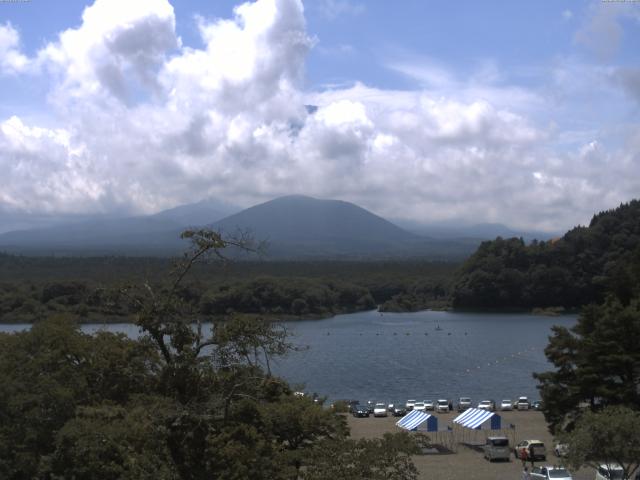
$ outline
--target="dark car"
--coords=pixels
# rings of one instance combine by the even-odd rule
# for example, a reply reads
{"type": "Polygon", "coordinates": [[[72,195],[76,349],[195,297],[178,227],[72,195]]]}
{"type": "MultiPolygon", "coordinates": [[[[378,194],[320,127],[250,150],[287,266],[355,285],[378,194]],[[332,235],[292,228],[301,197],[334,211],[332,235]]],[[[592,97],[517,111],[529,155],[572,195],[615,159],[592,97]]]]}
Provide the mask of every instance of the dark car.
{"type": "Polygon", "coordinates": [[[359,401],[357,400],[351,400],[347,401],[348,405],[348,409],[349,413],[353,413],[358,405],[359,405],[359,401]]]}
{"type": "Polygon", "coordinates": [[[400,417],[406,415],[407,411],[406,408],[400,405],[398,405],[394,407],[392,413],[394,417],[400,417]]]}
{"type": "Polygon", "coordinates": [[[351,414],[355,417],[370,417],[370,413],[368,407],[369,406],[363,405],[358,404],[354,406],[354,408],[351,414]]]}
{"type": "Polygon", "coordinates": [[[540,401],[533,401],[531,404],[531,408],[535,410],[541,410],[542,408],[542,402],[540,401]]]}

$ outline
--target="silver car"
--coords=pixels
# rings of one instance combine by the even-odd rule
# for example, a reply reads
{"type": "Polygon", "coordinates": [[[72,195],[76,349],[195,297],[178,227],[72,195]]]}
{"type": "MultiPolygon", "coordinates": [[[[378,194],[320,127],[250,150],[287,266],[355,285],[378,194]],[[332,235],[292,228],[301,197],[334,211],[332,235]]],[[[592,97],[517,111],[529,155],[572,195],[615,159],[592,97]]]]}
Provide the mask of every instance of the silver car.
{"type": "Polygon", "coordinates": [[[447,413],[449,410],[449,401],[445,399],[440,399],[436,402],[435,411],[438,413],[447,413]]]}
{"type": "Polygon", "coordinates": [[[423,411],[426,411],[425,403],[423,402],[415,402],[414,407],[413,405],[413,410],[425,412],[423,411]]]}
{"type": "Polygon", "coordinates": [[[513,410],[513,404],[511,400],[509,399],[505,399],[501,401],[500,409],[503,411],[509,411],[513,410]]]}
{"type": "Polygon", "coordinates": [[[483,448],[484,456],[487,460],[491,461],[498,460],[503,460],[510,461],[510,453],[509,442],[507,437],[487,437],[486,442],[483,448]]]}
{"type": "Polygon", "coordinates": [[[384,417],[388,416],[387,405],[384,403],[376,403],[373,411],[374,417],[384,417]]]}
{"type": "Polygon", "coordinates": [[[565,468],[556,466],[542,466],[540,467],[534,467],[531,472],[530,476],[532,480],[572,480],[572,476],[565,468]]]}

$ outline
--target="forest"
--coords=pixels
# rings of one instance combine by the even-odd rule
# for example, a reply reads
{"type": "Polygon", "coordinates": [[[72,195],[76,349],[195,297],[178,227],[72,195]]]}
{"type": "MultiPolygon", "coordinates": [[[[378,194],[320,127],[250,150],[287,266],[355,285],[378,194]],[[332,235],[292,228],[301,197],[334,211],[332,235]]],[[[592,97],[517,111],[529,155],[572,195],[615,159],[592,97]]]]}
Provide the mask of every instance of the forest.
{"type": "MultiPolygon", "coordinates": [[[[378,308],[382,311],[405,312],[426,309],[507,309],[524,310],[577,311],[584,305],[603,302],[606,292],[612,291],[621,296],[630,295],[628,266],[640,248],[640,201],[635,200],[595,215],[588,226],[575,227],[560,238],[544,242],[535,240],[527,244],[520,238],[502,239],[483,242],[475,253],[462,264],[422,260],[384,261],[265,261],[257,257],[251,260],[229,261],[218,259],[195,266],[190,278],[177,293],[188,305],[191,316],[242,313],[274,318],[322,318],[339,314],[378,308]]],[[[114,257],[30,257],[0,254],[0,321],[7,323],[29,323],[53,314],[69,313],[77,316],[83,322],[128,322],[132,313],[120,297],[128,284],[145,283],[158,287],[175,262],[162,258],[114,257]]]]}
{"type": "Polygon", "coordinates": [[[451,303],[454,308],[481,308],[496,309],[507,308],[526,309],[556,307],[574,310],[591,303],[601,303],[609,290],[622,295],[631,295],[628,291],[630,284],[628,266],[633,256],[638,254],[640,246],[640,201],[634,200],[612,210],[601,212],[593,217],[588,227],[578,226],[569,231],[561,238],[545,242],[534,241],[527,245],[522,239],[498,239],[483,243],[458,271],[451,290],[451,303]]]}
{"type": "MultiPolygon", "coordinates": [[[[414,480],[418,474],[410,456],[418,452],[417,442],[407,434],[387,434],[381,439],[351,440],[344,416],[309,397],[296,395],[285,381],[270,374],[270,360],[291,351],[286,330],[273,323],[237,315],[212,324],[208,332],[188,321],[191,305],[180,291],[197,258],[226,246],[216,233],[199,232],[193,250],[157,286],[143,283],[123,287],[121,300],[133,314],[142,334],[139,339],[129,339],[125,335],[103,332],[92,335],[82,333],[73,315],[62,314],[47,316],[29,330],[12,334],[0,333],[0,381],[4,389],[0,400],[0,478],[10,480],[42,479],[109,480],[202,480],[214,478],[233,478],[318,480],[328,478],[414,480]]],[[[76,286],[69,290],[46,293],[53,298],[60,292],[69,298],[82,290],[76,286]]]]}
{"type": "MultiPolygon", "coordinates": [[[[321,318],[338,314],[372,309],[378,306],[384,311],[413,311],[446,306],[452,275],[458,265],[453,263],[421,261],[350,262],[346,261],[314,262],[212,261],[194,267],[192,274],[177,294],[190,306],[189,313],[195,317],[199,315],[242,313],[283,318],[321,318]]],[[[120,297],[127,285],[138,283],[160,284],[175,262],[160,258],[100,257],[87,258],[73,257],[29,257],[0,254],[0,321],[7,323],[29,323],[53,314],[69,313],[78,316],[82,322],[126,322],[132,313],[120,297]]]]}

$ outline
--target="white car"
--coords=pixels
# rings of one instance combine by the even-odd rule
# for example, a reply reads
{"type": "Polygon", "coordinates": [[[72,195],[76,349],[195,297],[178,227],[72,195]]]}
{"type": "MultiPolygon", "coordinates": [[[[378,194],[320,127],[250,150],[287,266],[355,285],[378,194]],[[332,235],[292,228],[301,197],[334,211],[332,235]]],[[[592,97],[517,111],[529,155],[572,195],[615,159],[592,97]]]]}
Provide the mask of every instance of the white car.
{"type": "Polygon", "coordinates": [[[490,412],[495,410],[495,405],[493,401],[491,400],[483,400],[478,404],[477,408],[483,410],[490,411],[490,412]]]}
{"type": "Polygon", "coordinates": [[[624,480],[624,470],[620,465],[616,464],[601,464],[596,470],[595,480],[624,480]]]}
{"type": "Polygon", "coordinates": [[[529,410],[530,406],[530,402],[526,396],[522,396],[524,397],[519,397],[519,398],[516,402],[516,407],[514,407],[518,410],[529,410]]]}
{"type": "Polygon", "coordinates": [[[414,406],[416,402],[416,400],[407,400],[407,401],[405,405],[406,410],[409,411],[413,410],[414,406]]]}
{"type": "Polygon", "coordinates": [[[435,410],[436,412],[441,413],[447,413],[449,410],[449,401],[445,399],[438,399],[436,403],[435,410]]]}
{"type": "Polygon", "coordinates": [[[502,401],[500,407],[501,410],[504,411],[512,411],[513,409],[513,404],[511,400],[507,399],[503,400],[502,401]]]}
{"type": "Polygon", "coordinates": [[[434,402],[431,400],[424,400],[425,410],[434,410],[435,406],[434,402]]]}
{"type": "Polygon", "coordinates": [[[540,467],[534,467],[531,472],[530,477],[533,480],[572,480],[572,476],[565,468],[557,466],[542,466],[540,467]]]}
{"type": "Polygon", "coordinates": [[[413,410],[422,411],[422,412],[426,411],[425,403],[423,402],[415,402],[414,407],[413,405],[413,410]]]}
{"type": "Polygon", "coordinates": [[[384,403],[376,403],[373,411],[374,417],[386,417],[388,414],[387,409],[387,405],[384,403]]]}

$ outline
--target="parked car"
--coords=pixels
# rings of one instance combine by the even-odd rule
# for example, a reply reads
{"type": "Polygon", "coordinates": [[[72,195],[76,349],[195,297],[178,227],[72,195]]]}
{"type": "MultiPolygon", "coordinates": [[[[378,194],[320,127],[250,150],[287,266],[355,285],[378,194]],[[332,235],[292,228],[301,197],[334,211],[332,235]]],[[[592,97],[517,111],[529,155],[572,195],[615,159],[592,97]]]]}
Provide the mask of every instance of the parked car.
{"type": "Polygon", "coordinates": [[[394,403],[389,403],[387,407],[387,411],[389,412],[393,412],[394,409],[396,404],[394,403]]]}
{"type": "Polygon", "coordinates": [[[514,451],[515,458],[522,459],[522,451],[526,452],[525,453],[525,458],[528,460],[546,460],[546,450],[545,446],[543,442],[539,440],[523,440],[515,446],[514,451]]]}
{"type": "Polygon", "coordinates": [[[413,410],[414,406],[416,402],[416,400],[407,400],[407,401],[405,405],[406,410],[409,411],[413,410]]]}
{"type": "Polygon", "coordinates": [[[558,466],[542,466],[540,467],[534,467],[531,472],[530,477],[533,480],[572,480],[572,476],[565,468],[558,466]]]}
{"type": "Polygon", "coordinates": [[[414,407],[413,405],[413,410],[422,411],[426,411],[426,408],[424,402],[415,402],[414,407]]]}
{"type": "Polygon", "coordinates": [[[503,460],[510,461],[510,453],[509,442],[507,437],[499,436],[501,437],[487,437],[485,445],[483,446],[484,458],[490,461],[497,460],[503,460]]]}
{"type": "Polygon", "coordinates": [[[596,470],[595,480],[624,480],[624,470],[620,465],[616,464],[601,464],[596,470]]]}
{"type": "Polygon", "coordinates": [[[430,400],[424,400],[425,410],[433,411],[435,409],[435,405],[434,401],[430,400]]]}
{"type": "Polygon", "coordinates": [[[530,404],[528,398],[525,396],[521,397],[520,396],[516,402],[516,410],[527,410],[530,408],[530,404]]]}
{"type": "Polygon", "coordinates": [[[513,410],[513,404],[511,400],[507,399],[503,400],[502,401],[500,407],[501,410],[504,411],[509,411],[513,410]]]}
{"type": "Polygon", "coordinates": [[[349,413],[353,413],[355,409],[359,404],[359,401],[355,400],[351,400],[349,401],[348,402],[348,411],[349,413]]]}
{"type": "Polygon", "coordinates": [[[541,410],[542,408],[542,402],[538,400],[537,401],[533,401],[531,404],[531,408],[535,410],[541,410]]]}
{"type": "Polygon", "coordinates": [[[458,411],[461,412],[471,407],[472,403],[471,398],[467,397],[460,397],[458,403],[458,411]]]}
{"type": "Polygon", "coordinates": [[[376,403],[373,411],[374,417],[384,417],[388,416],[387,407],[388,406],[384,403],[376,403]]]}
{"type": "Polygon", "coordinates": [[[568,453],[568,444],[558,443],[554,446],[554,454],[558,457],[566,457],[568,453]]]}
{"type": "Polygon", "coordinates": [[[492,400],[483,400],[478,404],[477,408],[480,409],[486,410],[490,412],[495,410],[495,402],[492,400]]]}
{"type": "Polygon", "coordinates": [[[400,417],[406,415],[407,411],[405,408],[399,405],[393,408],[392,415],[395,417],[400,417]]]}
{"type": "Polygon", "coordinates": [[[358,404],[359,405],[355,405],[354,409],[351,414],[355,417],[369,417],[370,415],[368,408],[366,405],[362,405],[358,404]]]}
{"type": "Polygon", "coordinates": [[[367,407],[369,411],[370,414],[373,414],[374,412],[375,404],[373,401],[369,400],[368,402],[367,400],[367,407]]]}
{"type": "Polygon", "coordinates": [[[440,399],[436,401],[435,411],[438,413],[447,413],[449,410],[449,401],[445,399],[440,399]]]}

